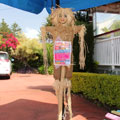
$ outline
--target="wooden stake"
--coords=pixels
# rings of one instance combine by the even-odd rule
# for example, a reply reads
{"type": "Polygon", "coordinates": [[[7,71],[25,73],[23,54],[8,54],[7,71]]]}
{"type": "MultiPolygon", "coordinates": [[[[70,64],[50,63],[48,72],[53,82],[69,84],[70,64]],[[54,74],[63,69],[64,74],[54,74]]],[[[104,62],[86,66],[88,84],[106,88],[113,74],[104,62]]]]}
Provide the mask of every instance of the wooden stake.
{"type": "Polygon", "coordinates": [[[43,60],[44,64],[45,74],[48,74],[48,70],[46,69],[48,69],[48,65],[47,52],[46,44],[45,40],[46,42],[45,38],[46,32],[41,29],[42,38],[43,50],[43,60]]]}
{"type": "Polygon", "coordinates": [[[64,93],[63,95],[64,90],[64,86],[65,72],[65,66],[62,66],[61,69],[61,76],[60,85],[60,89],[58,97],[58,105],[59,103],[58,108],[58,120],[62,120],[63,107],[64,101],[63,102],[64,93]]]}

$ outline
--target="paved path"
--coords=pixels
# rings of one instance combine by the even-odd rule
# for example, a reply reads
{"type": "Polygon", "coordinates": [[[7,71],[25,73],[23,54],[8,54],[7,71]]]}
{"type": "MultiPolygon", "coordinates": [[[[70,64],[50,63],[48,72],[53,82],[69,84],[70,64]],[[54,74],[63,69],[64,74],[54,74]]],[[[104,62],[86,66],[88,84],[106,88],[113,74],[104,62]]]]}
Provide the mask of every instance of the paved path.
{"type": "MultiPolygon", "coordinates": [[[[52,85],[54,81],[53,76],[48,76],[36,74],[17,74],[13,73],[10,80],[2,79],[0,77],[0,120],[57,120],[57,100],[53,90],[52,85]]],[[[73,120],[103,120],[105,115],[107,111],[106,111],[102,108],[100,108],[86,100],[78,96],[74,95],[72,97],[73,116],[73,120]]]]}

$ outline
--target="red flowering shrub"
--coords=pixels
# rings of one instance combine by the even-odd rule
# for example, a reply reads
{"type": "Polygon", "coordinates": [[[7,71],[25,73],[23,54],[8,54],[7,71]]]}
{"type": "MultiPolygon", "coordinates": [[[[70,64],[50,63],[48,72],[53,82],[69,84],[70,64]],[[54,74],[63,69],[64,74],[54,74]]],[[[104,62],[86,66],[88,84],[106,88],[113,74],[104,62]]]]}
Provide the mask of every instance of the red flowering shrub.
{"type": "Polygon", "coordinates": [[[5,50],[6,51],[10,49],[11,47],[14,51],[19,43],[17,39],[17,37],[16,39],[12,33],[8,34],[9,33],[3,33],[5,34],[1,34],[3,35],[0,41],[0,50],[5,50]]]}

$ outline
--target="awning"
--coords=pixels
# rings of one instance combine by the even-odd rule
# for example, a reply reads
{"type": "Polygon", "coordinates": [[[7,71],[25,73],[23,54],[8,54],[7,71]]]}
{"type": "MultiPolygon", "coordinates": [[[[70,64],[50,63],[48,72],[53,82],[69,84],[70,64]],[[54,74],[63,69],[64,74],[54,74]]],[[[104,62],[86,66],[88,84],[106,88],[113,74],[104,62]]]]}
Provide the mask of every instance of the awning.
{"type": "MultiPolygon", "coordinates": [[[[0,3],[2,3],[16,8],[26,11],[33,13],[38,14],[44,9],[42,8],[46,8],[49,14],[51,10],[50,10],[53,5],[55,8],[56,4],[56,0],[0,0],[0,3]]],[[[112,3],[119,2],[120,0],[59,0],[60,2],[60,7],[67,8],[71,8],[74,10],[72,11],[84,10],[86,9],[100,6],[112,3]]]]}

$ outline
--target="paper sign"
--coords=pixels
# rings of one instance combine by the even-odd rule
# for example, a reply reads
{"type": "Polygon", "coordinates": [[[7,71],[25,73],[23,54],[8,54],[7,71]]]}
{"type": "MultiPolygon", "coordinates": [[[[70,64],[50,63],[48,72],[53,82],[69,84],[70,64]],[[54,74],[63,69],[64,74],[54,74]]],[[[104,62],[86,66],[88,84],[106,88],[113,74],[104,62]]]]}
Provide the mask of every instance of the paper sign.
{"type": "Polygon", "coordinates": [[[67,66],[71,64],[71,42],[65,41],[56,41],[54,45],[54,65],[67,66]]]}

